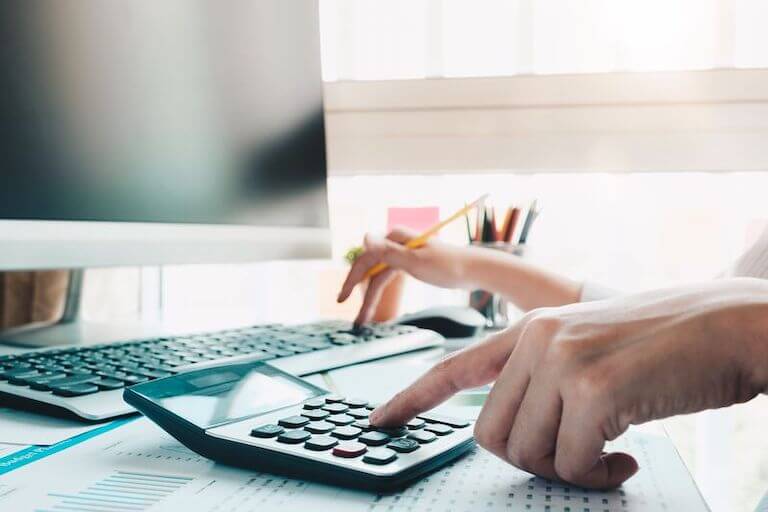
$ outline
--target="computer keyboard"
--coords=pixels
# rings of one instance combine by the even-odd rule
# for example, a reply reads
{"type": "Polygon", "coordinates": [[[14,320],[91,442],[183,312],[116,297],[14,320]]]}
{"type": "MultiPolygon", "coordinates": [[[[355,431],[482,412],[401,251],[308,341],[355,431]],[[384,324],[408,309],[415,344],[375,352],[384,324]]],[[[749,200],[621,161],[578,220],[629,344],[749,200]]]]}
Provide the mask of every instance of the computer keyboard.
{"type": "Polygon", "coordinates": [[[136,412],[121,397],[123,388],[190,370],[239,361],[268,361],[270,365],[299,376],[438,345],[444,340],[434,332],[404,325],[376,324],[355,330],[349,322],[327,321],[300,325],[262,325],[191,335],[153,338],[106,344],[37,350],[15,355],[0,356],[0,392],[65,409],[84,419],[101,420],[136,412]]]}

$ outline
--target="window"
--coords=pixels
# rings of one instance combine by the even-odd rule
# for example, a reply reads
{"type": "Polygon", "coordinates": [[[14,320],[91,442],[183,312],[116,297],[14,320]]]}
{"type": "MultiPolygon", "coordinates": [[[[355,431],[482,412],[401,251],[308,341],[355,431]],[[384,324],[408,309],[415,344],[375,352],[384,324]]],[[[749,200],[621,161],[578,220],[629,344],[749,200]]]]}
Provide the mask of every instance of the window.
{"type": "Polygon", "coordinates": [[[768,14],[768,3],[760,0],[534,0],[320,0],[325,80],[379,80],[445,77],[508,76],[526,74],[556,74],[767,67],[768,63],[768,34],[763,27],[768,14]]]}

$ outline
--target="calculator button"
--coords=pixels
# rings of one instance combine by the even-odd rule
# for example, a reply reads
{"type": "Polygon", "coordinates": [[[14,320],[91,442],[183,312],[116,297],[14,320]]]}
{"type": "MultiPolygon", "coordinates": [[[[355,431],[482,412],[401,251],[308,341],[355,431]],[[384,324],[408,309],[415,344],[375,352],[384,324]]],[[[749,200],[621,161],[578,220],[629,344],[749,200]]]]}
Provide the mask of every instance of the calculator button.
{"type": "Polygon", "coordinates": [[[326,420],[336,425],[348,425],[354,422],[354,418],[348,415],[344,414],[338,414],[329,416],[326,420]]]}
{"type": "Polygon", "coordinates": [[[307,449],[314,451],[324,451],[334,447],[338,444],[338,440],[328,436],[315,436],[305,442],[304,447],[307,449]]]}
{"type": "Polygon", "coordinates": [[[340,457],[347,458],[352,458],[357,457],[363,454],[367,451],[367,447],[363,444],[358,442],[348,442],[340,444],[333,449],[333,455],[340,457]]]}
{"type": "Polygon", "coordinates": [[[305,430],[314,434],[324,434],[329,432],[336,428],[335,425],[325,421],[320,421],[316,422],[311,422],[304,427],[305,430]]]}
{"type": "Polygon", "coordinates": [[[422,430],[412,431],[407,437],[414,440],[421,444],[429,443],[433,441],[437,438],[436,434],[422,430]]]}
{"type": "Polygon", "coordinates": [[[417,430],[423,428],[426,422],[422,419],[418,418],[414,418],[406,424],[406,427],[410,430],[417,430]]]}
{"type": "Polygon", "coordinates": [[[334,403],[338,403],[343,402],[345,398],[341,396],[333,394],[329,395],[327,395],[324,397],[326,404],[334,403]]]}
{"type": "Polygon", "coordinates": [[[330,413],[326,411],[318,409],[313,409],[309,410],[305,410],[301,412],[301,416],[302,416],[311,420],[316,421],[322,420],[328,417],[330,413]]]}
{"type": "Polygon", "coordinates": [[[389,436],[395,438],[403,437],[407,435],[409,431],[406,427],[397,427],[391,428],[375,427],[374,425],[373,429],[380,432],[384,433],[389,436]]]}
{"type": "Polygon", "coordinates": [[[349,408],[347,405],[340,403],[329,403],[323,407],[323,410],[330,412],[328,413],[336,414],[343,413],[349,410],[349,408]]]}
{"type": "Polygon", "coordinates": [[[286,418],[280,419],[278,422],[279,425],[288,428],[301,428],[309,423],[309,419],[302,416],[291,416],[286,418]]]}
{"type": "Polygon", "coordinates": [[[442,423],[454,428],[464,428],[470,425],[469,421],[454,418],[430,412],[419,414],[418,417],[427,421],[431,423],[442,423]]]}
{"type": "Polygon", "coordinates": [[[345,404],[349,406],[349,408],[354,409],[365,408],[366,405],[368,405],[368,401],[363,399],[357,398],[349,398],[344,401],[345,404]]]}
{"type": "Polygon", "coordinates": [[[424,431],[433,432],[439,436],[443,436],[452,433],[453,429],[446,425],[438,423],[429,424],[424,427],[424,431]]]}
{"type": "Polygon", "coordinates": [[[335,429],[331,434],[331,435],[340,439],[348,440],[353,439],[360,435],[362,431],[361,429],[351,426],[343,426],[335,429]]]}
{"type": "Polygon", "coordinates": [[[366,419],[369,417],[370,411],[369,411],[364,408],[361,408],[357,409],[351,409],[345,413],[355,418],[360,419],[366,419]]]}
{"type": "Polygon", "coordinates": [[[373,431],[369,431],[362,435],[358,440],[363,443],[369,446],[379,446],[387,444],[391,438],[387,435],[381,432],[373,431]]]}
{"type": "Polygon", "coordinates": [[[311,438],[310,433],[303,430],[289,430],[279,435],[277,441],[282,443],[291,444],[296,444],[304,442],[311,438]]]}
{"type": "Polygon", "coordinates": [[[325,400],[321,397],[305,401],[302,408],[309,410],[322,408],[323,405],[325,405],[325,400]]]}
{"type": "Polygon", "coordinates": [[[353,423],[353,425],[364,430],[370,430],[373,428],[370,424],[369,420],[367,419],[359,419],[353,423]]]}
{"type": "Polygon", "coordinates": [[[402,453],[409,453],[414,451],[419,448],[419,443],[413,439],[405,438],[399,438],[391,441],[387,446],[389,448],[402,453]]]}
{"type": "Polygon", "coordinates": [[[377,448],[372,450],[371,450],[363,456],[363,461],[370,464],[380,465],[384,465],[389,463],[393,461],[397,458],[397,454],[393,450],[386,448],[377,448]]]}
{"type": "Polygon", "coordinates": [[[255,428],[251,431],[250,435],[254,437],[263,438],[270,438],[275,437],[284,432],[284,428],[280,426],[272,424],[266,424],[255,428]]]}

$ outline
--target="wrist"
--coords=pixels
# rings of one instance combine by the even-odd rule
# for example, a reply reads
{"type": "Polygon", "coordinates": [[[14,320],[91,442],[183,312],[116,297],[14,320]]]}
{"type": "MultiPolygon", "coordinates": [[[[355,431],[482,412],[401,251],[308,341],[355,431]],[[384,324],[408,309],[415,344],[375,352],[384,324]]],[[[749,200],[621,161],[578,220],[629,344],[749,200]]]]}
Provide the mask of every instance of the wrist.
{"type": "Polygon", "coordinates": [[[509,270],[499,257],[507,255],[491,249],[475,247],[462,247],[460,257],[456,258],[459,268],[458,273],[461,287],[467,289],[481,289],[492,292],[496,291],[499,281],[509,276],[509,270]]]}

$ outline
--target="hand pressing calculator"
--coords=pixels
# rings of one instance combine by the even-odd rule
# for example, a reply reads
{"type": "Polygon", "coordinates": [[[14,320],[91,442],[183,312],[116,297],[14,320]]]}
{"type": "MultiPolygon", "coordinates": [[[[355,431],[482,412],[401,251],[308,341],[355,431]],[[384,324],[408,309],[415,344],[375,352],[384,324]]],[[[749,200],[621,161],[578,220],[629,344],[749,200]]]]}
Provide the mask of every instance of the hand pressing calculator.
{"type": "Polygon", "coordinates": [[[187,447],[204,456],[219,462],[307,479],[373,490],[389,490],[398,488],[436,469],[473,448],[472,426],[469,421],[426,413],[397,428],[384,429],[371,426],[367,418],[373,407],[365,399],[337,396],[262,362],[250,362],[191,371],[130,387],[124,391],[124,399],[187,447]]]}

